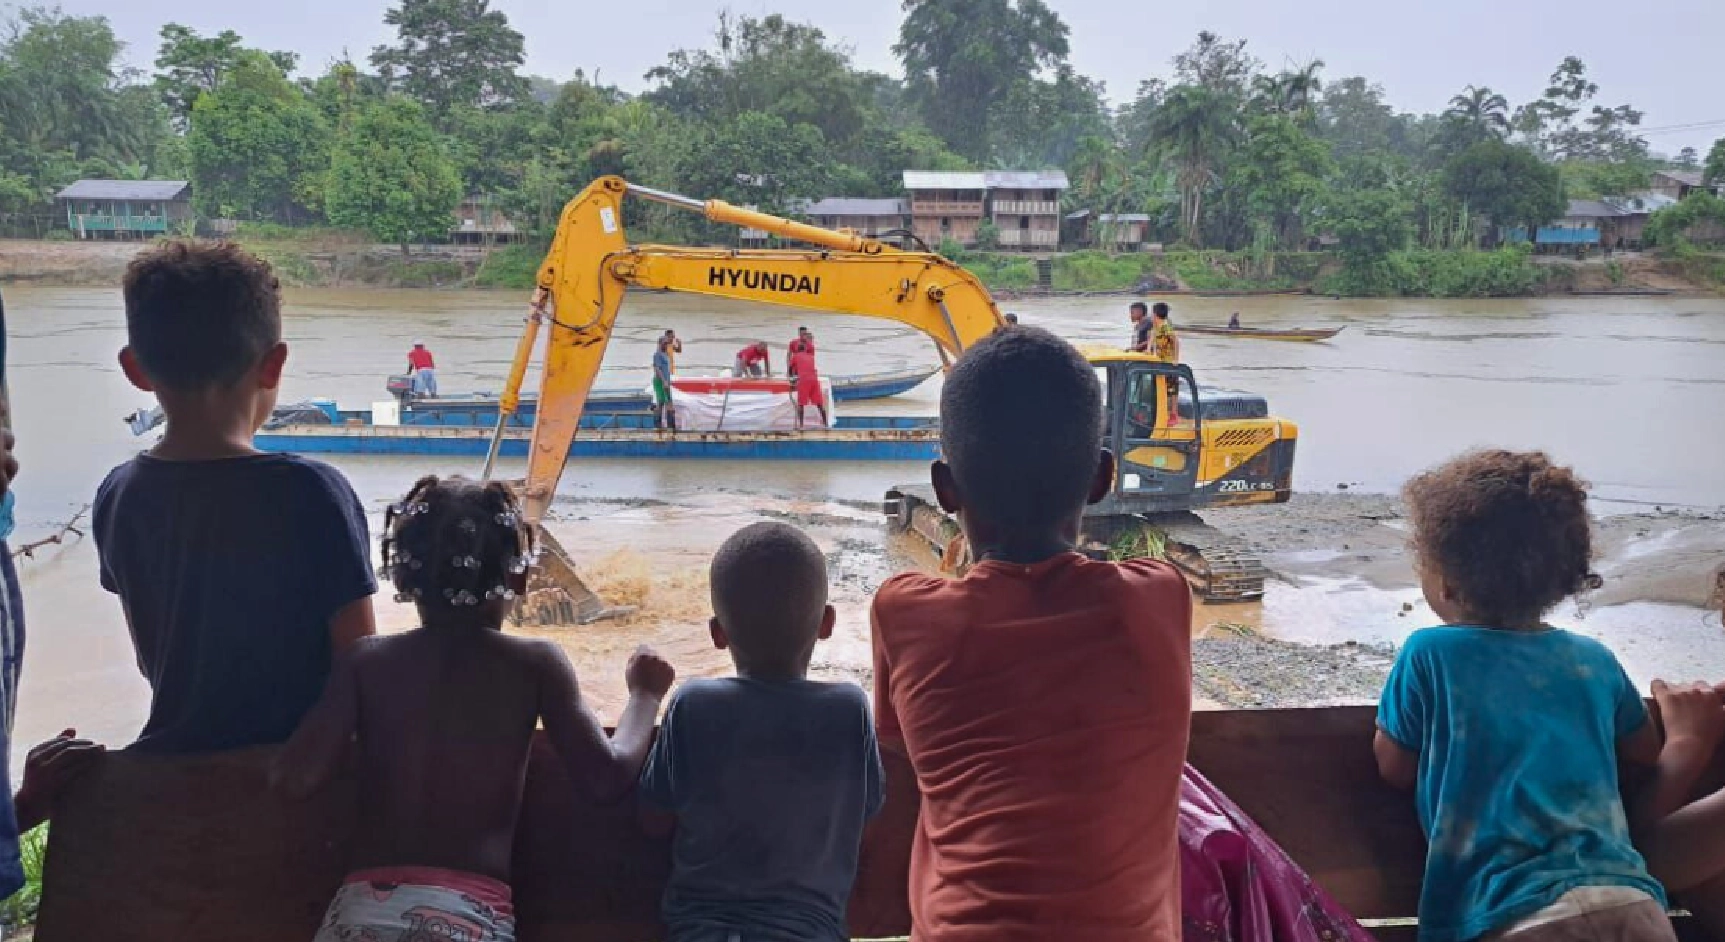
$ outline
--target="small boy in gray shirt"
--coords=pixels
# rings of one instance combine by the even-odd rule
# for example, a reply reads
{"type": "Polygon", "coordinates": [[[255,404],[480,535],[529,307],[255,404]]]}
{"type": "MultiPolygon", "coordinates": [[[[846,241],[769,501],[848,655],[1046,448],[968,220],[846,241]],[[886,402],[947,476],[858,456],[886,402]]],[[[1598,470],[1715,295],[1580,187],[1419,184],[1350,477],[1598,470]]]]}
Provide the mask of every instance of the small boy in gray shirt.
{"type": "Polygon", "coordinates": [[[846,939],[845,911],[856,870],[862,828],[884,801],[883,773],[867,696],[854,684],[814,682],[805,677],[816,641],[830,637],[835,613],[828,603],[825,557],[809,537],[784,523],[759,523],[740,530],[722,545],[711,563],[712,637],[716,647],[730,651],[738,676],[687,681],[672,696],[639,785],[649,823],[674,819],[673,868],[662,906],[670,942],[825,942],[846,939]]]}

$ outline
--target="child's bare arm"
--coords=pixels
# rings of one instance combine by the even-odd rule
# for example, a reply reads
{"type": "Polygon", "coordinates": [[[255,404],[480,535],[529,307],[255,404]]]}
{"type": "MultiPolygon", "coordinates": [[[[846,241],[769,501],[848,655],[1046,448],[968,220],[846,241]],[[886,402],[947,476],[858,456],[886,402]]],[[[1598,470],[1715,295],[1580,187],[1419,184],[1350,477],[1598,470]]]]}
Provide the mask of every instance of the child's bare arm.
{"type": "Polygon", "coordinates": [[[272,766],[270,780],[272,788],[293,800],[302,800],[318,790],[330,780],[350,747],[358,727],[358,688],[356,660],[364,648],[356,648],[339,657],[322,697],[302,721],[291,739],[277,756],[272,766]]]}
{"type": "Polygon", "coordinates": [[[541,715],[549,739],[574,777],[590,796],[609,799],[625,793],[633,784],[645,759],[658,706],[674,675],[669,665],[644,648],[631,659],[629,675],[631,697],[613,735],[608,738],[596,715],[582,702],[575,673],[566,656],[555,645],[541,645],[542,690],[541,715]],[[652,686],[637,685],[637,673],[654,673],[652,686]],[[653,667],[637,667],[643,660],[653,662],[653,667]],[[656,672],[662,666],[662,686],[656,672]]]}
{"type": "Polygon", "coordinates": [[[330,619],[328,627],[332,649],[338,655],[344,653],[360,640],[375,635],[375,618],[371,595],[350,602],[339,609],[330,619]]]}
{"type": "Polygon", "coordinates": [[[1379,729],[1375,733],[1373,750],[1381,777],[1392,786],[1404,790],[1411,790],[1416,786],[1418,771],[1418,754],[1406,748],[1379,729]]]}
{"type": "MultiPolygon", "coordinates": [[[[1687,802],[1703,772],[1725,735],[1725,709],[1717,692],[1708,684],[1671,685],[1656,680],[1652,689],[1666,732],[1663,748],[1658,750],[1654,778],[1630,810],[1632,823],[1638,830],[1645,831],[1671,815],[1687,802]]],[[[1643,732],[1655,728],[1651,719],[1643,726],[1643,732]]]]}

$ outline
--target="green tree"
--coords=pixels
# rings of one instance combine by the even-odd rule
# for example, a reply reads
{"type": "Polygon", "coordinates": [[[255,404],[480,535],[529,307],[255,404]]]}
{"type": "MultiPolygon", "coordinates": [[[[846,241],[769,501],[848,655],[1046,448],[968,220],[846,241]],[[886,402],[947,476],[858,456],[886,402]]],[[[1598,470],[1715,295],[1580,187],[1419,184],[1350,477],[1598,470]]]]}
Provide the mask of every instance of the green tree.
{"type": "Polygon", "coordinates": [[[657,86],[645,96],[684,119],[714,123],[733,119],[746,112],[774,114],[790,125],[807,124],[817,126],[828,141],[839,146],[851,144],[862,133],[873,88],[865,75],[854,70],[848,51],[829,43],[821,30],[811,25],[794,23],[777,14],[758,18],[721,13],[716,33],[717,50],[673,50],[664,64],[651,69],[645,77],[657,86]]]}
{"type": "Polygon", "coordinates": [[[1347,263],[1353,268],[1373,264],[1393,253],[1407,248],[1412,237],[1411,208],[1401,193],[1388,189],[1361,189],[1333,193],[1324,209],[1324,226],[1337,238],[1339,247],[1347,263]]]}
{"type": "Polygon", "coordinates": [[[385,23],[398,29],[396,45],[375,47],[370,59],[391,87],[421,102],[441,125],[458,106],[483,108],[516,101],[529,96],[530,85],[516,72],[525,60],[523,35],[511,27],[504,12],[491,9],[490,0],[404,0],[385,14],[385,23]]]}
{"type": "Polygon", "coordinates": [[[1715,141],[1711,147],[1703,167],[1703,180],[1710,185],[1717,185],[1725,182],[1725,137],[1715,141]]]}
{"type": "MultiPolygon", "coordinates": [[[[214,90],[237,64],[246,50],[239,35],[230,29],[206,38],[184,24],[168,23],[160,31],[161,42],[156,60],[156,87],[178,125],[184,129],[189,123],[192,110],[201,95],[214,90]]],[[[291,52],[280,51],[265,53],[283,74],[290,74],[297,68],[298,56],[291,52]]]]}
{"type": "Polygon", "coordinates": [[[1296,248],[1301,240],[1304,219],[1315,209],[1334,167],[1326,147],[1292,118],[1282,114],[1256,116],[1247,122],[1244,144],[1239,152],[1235,179],[1245,191],[1248,210],[1273,232],[1283,248],[1296,248]]]}
{"type": "Polygon", "coordinates": [[[1173,57],[1177,84],[1201,86],[1217,94],[1242,100],[1246,98],[1254,75],[1262,69],[1262,63],[1246,52],[1247,40],[1228,41],[1209,31],[1201,31],[1191,47],[1173,57]]]}
{"type": "Polygon", "coordinates": [[[1509,134],[1510,126],[1509,106],[1506,98],[1487,87],[1468,85],[1463,92],[1453,97],[1444,117],[1455,120],[1472,132],[1476,140],[1483,140],[1489,137],[1501,139],[1509,134]]]}
{"type": "Polygon", "coordinates": [[[1689,246],[1692,238],[1698,228],[1717,239],[1718,233],[1725,232],[1725,201],[1705,190],[1695,190],[1678,203],[1655,212],[1649,218],[1645,231],[1648,242],[1668,250],[1679,250],[1689,246]]]}
{"type": "Polygon", "coordinates": [[[399,244],[405,256],[412,241],[446,236],[453,222],[453,211],[462,199],[461,177],[442,140],[417,103],[396,95],[362,109],[335,145],[328,177],[326,211],[332,224],[366,230],[379,240],[399,244]]]}
{"type": "Polygon", "coordinates": [[[1073,71],[1068,65],[1060,64],[1051,80],[1035,79],[1015,85],[995,108],[990,120],[991,164],[1011,168],[1039,168],[1061,166],[1071,159],[1079,142],[1089,137],[1110,137],[1113,131],[1102,85],[1073,71]]]}
{"type": "Polygon", "coordinates": [[[136,74],[118,65],[123,48],[104,17],[69,17],[56,9],[24,8],[0,23],[0,171],[25,180],[41,201],[79,176],[114,175],[121,167],[146,174],[160,163],[171,135],[166,116],[145,87],[135,85],[136,74]]]}
{"type": "Polygon", "coordinates": [[[276,64],[262,53],[246,50],[214,91],[199,95],[193,108],[187,142],[195,207],[207,216],[300,222],[316,212],[329,159],[330,127],[314,104],[286,78],[276,64]]]}
{"type": "Polygon", "coordinates": [[[1498,140],[1487,140],[1474,145],[1451,161],[1444,171],[1444,187],[1451,196],[1490,220],[1495,227],[1523,226],[1531,238],[1539,227],[1561,216],[1566,208],[1561,176],[1558,170],[1527,149],[1498,140]]]}
{"type": "Polygon", "coordinates": [[[799,211],[804,201],[821,197],[830,179],[832,161],[820,129],[808,124],[790,125],[776,115],[748,111],[731,122],[701,129],[688,151],[678,176],[691,193],[706,199],[716,197],[738,205],[752,205],[772,214],[787,215],[799,211]]]}
{"type": "Polygon", "coordinates": [[[1181,195],[1180,224],[1184,239],[1194,247],[1201,247],[1203,239],[1200,227],[1204,193],[1218,181],[1220,167],[1235,145],[1238,137],[1235,101],[1227,95],[1204,85],[1182,85],[1171,90],[1155,113],[1150,134],[1158,149],[1176,167],[1176,181],[1181,195]]]}
{"type": "Polygon", "coordinates": [[[894,51],[901,59],[911,93],[929,127],[941,136],[954,151],[980,163],[992,156],[989,119],[995,108],[1017,84],[1064,62],[1069,52],[1067,26],[1043,0],[903,0],[906,13],[894,51]]]}

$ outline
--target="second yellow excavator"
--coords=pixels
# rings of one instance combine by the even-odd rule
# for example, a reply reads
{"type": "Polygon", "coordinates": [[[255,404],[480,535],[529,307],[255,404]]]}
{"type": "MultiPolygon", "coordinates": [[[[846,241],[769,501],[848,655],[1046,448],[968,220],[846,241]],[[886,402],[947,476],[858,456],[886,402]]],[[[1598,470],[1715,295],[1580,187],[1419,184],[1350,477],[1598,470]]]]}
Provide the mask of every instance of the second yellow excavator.
{"type": "MultiPolygon", "coordinates": [[[[609,176],[597,179],[567,204],[539,275],[533,302],[500,403],[498,431],[485,472],[490,475],[502,433],[518,407],[522,383],[542,329],[548,332],[523,502],[530,521],[540,524],[553,499],[626,292],[632,288],[660,289],[897,321],[930,336],[947,362],[1006,323],[988,292],[971,273],[937,253],[901,249],[848,232],[825,229],[734,206],[664,193],[609,176]],[[808,248],[746,250],[629,244],[623,227],[623,200],[630,195],[701,214],[713,222],[760,230],[808,248]]],[[[1284,502],[1289,499],[1297,426],[1271,415],[1262,397],[1200,388],[1188,366],[1110,348],[1080,348],[1097,371],[1107,408],[1107,443],[1119,460],[1113,493],[1086,513],[1086,550],[1100,554],[1156,553],[1176,562],[1207,601],[1239,601],[1262,596],[1265,569],[1243,543],[1204,524],[1192,511],[1205,506],[1284,502]]],[[[921,536],[952,572],[965,568],[965,548],[925,487],[909,485],[889,490],[882,505],[897,526],[921,536]]],[[[603,603],[581,586],[566,555],[555,551],[547,584],[562,584],[576,597],[563,611],[585,621],[603,610],[603,603]]]]}

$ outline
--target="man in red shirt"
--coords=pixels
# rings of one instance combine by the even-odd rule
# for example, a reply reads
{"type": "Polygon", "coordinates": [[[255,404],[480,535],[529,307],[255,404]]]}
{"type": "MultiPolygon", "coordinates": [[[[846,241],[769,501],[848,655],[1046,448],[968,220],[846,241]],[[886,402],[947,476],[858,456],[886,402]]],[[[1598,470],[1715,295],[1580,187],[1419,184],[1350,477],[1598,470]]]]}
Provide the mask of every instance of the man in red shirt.
{"type": "Polygon", "coordinates": [[[796,427],[800,431],[803,427],[803,418],[806,407],[813,405],[818,409],[823,429],[830,424],[827,409],[816,366],[812,335],[804,328],[802,332],[806,337],[792,342],[787,371],[791,384],[791,396],[797,412],[796,427]]]}
{"type": "Polygon", "coordinates": [[[758,341],[740,350],[736,356],[734,375],[739,378],[771,376],[770,354],[767,342],[758,341]]]}
{"type": "Polygon", "coordinates": [[[437,397],[437,387],[434,358],[421,340],[415,340],[407,358],[412,381],[413,392],[416,396],[429,397],[437,397]]]}
{"type": "Polygon", "coordinates": [[[957,516],[976,562],[962,580],[906,573],[883,583],[872,606],[876,721],[881,748],[909,756],[923,800],[913,846],[909,889],[913,942],[1180,942],[1181,888],[1177,818],[1190,714],[1190,591],[1177,569],[1149,558],[1116,563],[1091,560],[1074,549],[1084,507],[1110,493],[1115,462],[1103,447],[1101,393],[1090,365],[1069,344],[1038,328],[1022,326],[994,333],[968,350],[950,370],[941,397],[942,454],[931,474],[941,506],[957,516]]]}

